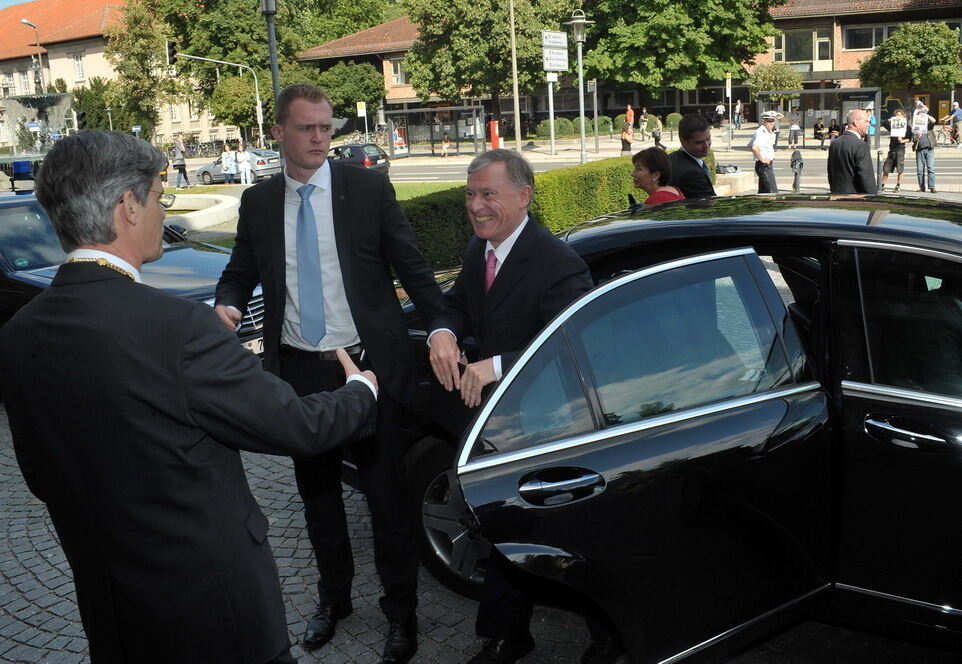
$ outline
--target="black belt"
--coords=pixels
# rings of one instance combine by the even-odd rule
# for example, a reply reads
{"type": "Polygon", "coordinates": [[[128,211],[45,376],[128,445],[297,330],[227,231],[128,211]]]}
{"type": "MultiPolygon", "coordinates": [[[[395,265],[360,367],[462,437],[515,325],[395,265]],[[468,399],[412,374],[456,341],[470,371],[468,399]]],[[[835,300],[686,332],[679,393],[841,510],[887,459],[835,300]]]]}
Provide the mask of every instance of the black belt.
{"type": "MultiPolygon", "coordinates": [[[[291,357],[315,359],[322,361],[337,361],[336,350],[320,351],[307,351],[289,345],[281,344],[279,351],[280,355],[284,357],[291,357]]],[[[362,353],[363,349],[360,343],[344,348],[348,355],[354,358],[359,357],[362,353]]]]}

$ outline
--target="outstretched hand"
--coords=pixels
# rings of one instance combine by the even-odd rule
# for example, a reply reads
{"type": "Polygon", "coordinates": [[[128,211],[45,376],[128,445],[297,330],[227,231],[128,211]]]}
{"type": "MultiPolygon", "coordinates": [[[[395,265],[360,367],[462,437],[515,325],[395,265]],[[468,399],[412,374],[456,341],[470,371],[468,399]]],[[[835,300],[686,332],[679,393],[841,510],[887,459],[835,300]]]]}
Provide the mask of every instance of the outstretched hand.
{"type": "Polygon", "coordinates": [[[361,371],[348,354],[348,353],[341,348],[335,350],[337,358],[343,367],[345,373],[345,377],[349,377],[353,375],[359,375],[370,381],[377,389],[378,385],[376,376],[373,371],[367,370],[361,371]]]}

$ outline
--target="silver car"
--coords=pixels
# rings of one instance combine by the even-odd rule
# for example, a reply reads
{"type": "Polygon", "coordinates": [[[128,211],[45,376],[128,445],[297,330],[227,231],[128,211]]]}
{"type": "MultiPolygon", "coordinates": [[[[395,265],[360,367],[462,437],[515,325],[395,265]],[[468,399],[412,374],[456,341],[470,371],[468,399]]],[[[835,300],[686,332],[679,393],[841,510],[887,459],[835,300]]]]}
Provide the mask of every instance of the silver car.
{"type": "MultiPolygon", "coordinates": [[[[254,183],[280,172],[281,168],[280,154],[273,150],[257,148],[248,149],[251,155],[251,176],[254,183]]],[[[225,177],[222,171],[220,156],[216,160],[197,169],[197,178],[205,184],[224,183],[225,177]]],[[[239,173],[235,175],[235,182],[241,182],[239,173]]]]}

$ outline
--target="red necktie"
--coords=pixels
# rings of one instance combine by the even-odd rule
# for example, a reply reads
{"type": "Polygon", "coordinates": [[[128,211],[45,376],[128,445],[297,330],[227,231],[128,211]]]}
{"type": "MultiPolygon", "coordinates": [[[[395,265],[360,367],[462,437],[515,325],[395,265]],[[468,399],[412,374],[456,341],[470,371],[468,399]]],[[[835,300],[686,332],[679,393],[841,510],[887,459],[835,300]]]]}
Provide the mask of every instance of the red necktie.
{"type": "Polygon", "coordinates": [[[497,259],[494,250],[488,250],[486,260],[485,280],[484,285],[486,294],[489,291],[495,279],[496,273],[497,259]]]}

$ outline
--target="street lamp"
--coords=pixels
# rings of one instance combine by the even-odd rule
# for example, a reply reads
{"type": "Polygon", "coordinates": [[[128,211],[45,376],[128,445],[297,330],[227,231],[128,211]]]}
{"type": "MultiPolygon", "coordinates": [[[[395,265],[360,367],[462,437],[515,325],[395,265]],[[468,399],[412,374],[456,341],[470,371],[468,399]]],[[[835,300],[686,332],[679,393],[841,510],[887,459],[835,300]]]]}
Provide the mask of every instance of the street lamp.
{"type": "Polygon", "coordinates": [[[112,114],[112,109],[110,106],[106,106],[105,109],[108,115],[109,127],[110,131],[113,131],[112,114]]]}
{"type": "Polygon", "coordinates": [[[275,106],[280,93],[279,70],[277,51],[277,43],[275,25],[275,16],[277,12],[277,0],[261,0],[260,5],[260,10],[266,21],[268,32],[268,41],[272,79],[272,84],[275,106]]]}
{"type": "Polygon", "coordinates": [[[43,69],[41,44],[40,43],[38,26],[26,18],[21,18],[20,23],[33,28],[35,32],[37,49],[38,68],[41,88],[41,93],[46,89],[43,76],[43,69]]]}
{"type": "Polygon", "coordinates": [[[577,44],[578,65],[580,129],[580,163],[584,165],[587,161],[586,142],[583,66],[583,44],[586,39],[585,35],[587,25],[595,23],[586,18],[584,12],[580,9],[575,9],[572,14],[570,21],[564,24],[572,26],[573,36],[577,44]]]}

